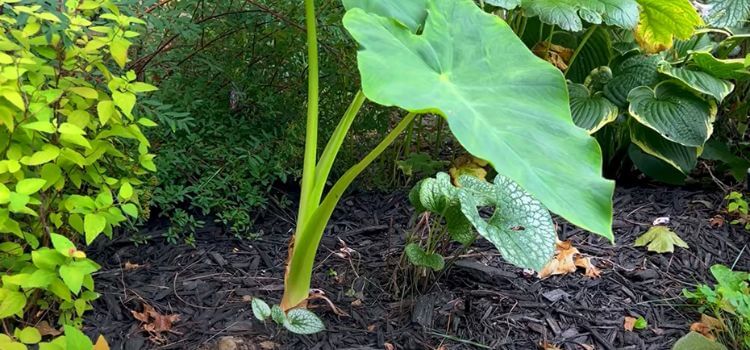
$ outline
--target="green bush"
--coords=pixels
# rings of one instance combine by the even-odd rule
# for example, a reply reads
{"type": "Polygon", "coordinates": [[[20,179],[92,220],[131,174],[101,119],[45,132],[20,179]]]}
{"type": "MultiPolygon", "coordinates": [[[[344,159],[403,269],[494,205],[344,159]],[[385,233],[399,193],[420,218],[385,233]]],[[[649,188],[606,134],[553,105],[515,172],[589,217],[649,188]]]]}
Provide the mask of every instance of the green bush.
{"type": "Polygon", "coordinates": [[[0,265],[3,272],[0,287],[0,320],[14,331],[15,341],[9,334],[0,338],[3,348],[26,349],[15,340],[34,345],[42,340],[37,329],[22,326],[38,323],[43,316],[52,324],[66,327],[65,336],[53,341],[62,348],[81,349],[91,348],[91,342],[72,327],[80,327],[84,312],[91,309],[90,302],[97,298],[92,275],[100,267],[78,248],[92,242],[102,234],[112,238],[114,228],[134,220],[139,214],[139,194],[143,176],[156,170],[149,144],[141,128],[156,125],[153,121],[134,112],[136,94],[156,90],[153,86],[135,81],[135,72],[120,73],[127,62],[130,40],[139,34],[131,29],[144,21],[124,14],[110,1],[69,1],[59,10],[57,4],[28,1],[5,2],[0,20],[0,125],[0,235],[0,265]]]}

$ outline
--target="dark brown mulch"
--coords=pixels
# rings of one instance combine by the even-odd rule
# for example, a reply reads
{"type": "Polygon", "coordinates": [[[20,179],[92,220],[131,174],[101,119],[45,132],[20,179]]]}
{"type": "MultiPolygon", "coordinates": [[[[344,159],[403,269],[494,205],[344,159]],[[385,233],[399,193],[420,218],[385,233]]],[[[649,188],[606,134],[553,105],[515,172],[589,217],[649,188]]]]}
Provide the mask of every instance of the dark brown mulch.
{"type": "Polygon", "coordinates": [[[570,239],[603,270],[601,279],[591,279],[578,274],[540,280],[503,262],[486,242],[478,244],[475,250],[451,269],[427,293],[400,298],[391,286],[411,211],[403,195],[358,194],[343,200],[321,245],[313,286],[322,290],[351,317],[337,317],[326,306],[316,309],[328,326],[327,332],[307,337],[295,336],[272,325],[265,326],[254,320],[246,296],[259,296],[272,303],[281,296],[283,271],[291,215],[268,215],[261,224],[264,234],[260,241],[240,241],[209,228],[198,234],[196,248],[159,242],[136,246],[129,241],[103,242],[89,255],[104,266],[96,276],[97,289],[102,295],[85,321],[90,335],[105,334],[114,349],[234,349],[259,349],[277,347],[284,349],[385,349],[388,343],[399,349],[475,349],[535,349],[544,341],[566,349],[634,349],[669,349],[698,316],[681,298],[681,290],[709,280],[708,269],[712,264],[736,264],[737,269],[750,271],[750,233],[729,225],[713,229],[708,221],[722,209],[723,201],[720,193],[672,188],[619,188],[615,203],[616,246],[560,221],[560,239],[570,239]],[[692,248],[660,256],[632,246],[635,239],[656,217],[670,216],[671,226],[692,248]],[[158,345],[150,340],[130,311],[140,311],[145,302],[164,314],[179,314],[181,318],[158,345]],[[648,322],[647,330],[629,332],[622,330],[624,316],[644,316],[648,322]],[[350,261],[331,254],[341,247],[339,238],[357,252],[350,261]],[[237,343],[219,347],[217,340],[232,335],[237,343]],[[142,267],[126,269],[126,261],[142,267]]]}

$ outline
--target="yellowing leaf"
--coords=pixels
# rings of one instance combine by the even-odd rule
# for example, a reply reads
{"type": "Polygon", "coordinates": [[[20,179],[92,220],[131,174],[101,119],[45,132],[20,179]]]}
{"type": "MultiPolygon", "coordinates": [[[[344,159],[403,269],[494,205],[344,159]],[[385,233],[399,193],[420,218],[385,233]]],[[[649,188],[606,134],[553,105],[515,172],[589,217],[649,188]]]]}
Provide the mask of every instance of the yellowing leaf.
{"type": "Polygon", "coordinates": [[[673,232],[666,226],[653,226],[644,234],[637,238],[635,245],[636,247],[647,246],[648,251],[659,253],[674,252],[674,246],[681,247],[687,249],[689,248],[688,244],[681,239],[678,235],[673,232]]]}
{"type": "Polygon", "coordinates": [[[98,98],[98,94],[96,90],[92,88],[88,87],[73,87],[68,90],[82,97],[89,99],[96,99],[98,98]]]}
{"type": "Polygon", "coordinates": [[[668,49],[672,47],[674,38],[685,40],[690,38],[699,26],[704,25],[703,21],[689,0],[637,0],[641,9],[640,21],[636,29],[635,36],[637,41],[644,50],[651,53],[657,53],[668,49]]]}
{"type": "Polygon", "coordinates": [[[101,335],[99,335],[98,339],[94,345],[93,350],[110,350],[110,347],[108,343],[105,338],[101,335]]]}

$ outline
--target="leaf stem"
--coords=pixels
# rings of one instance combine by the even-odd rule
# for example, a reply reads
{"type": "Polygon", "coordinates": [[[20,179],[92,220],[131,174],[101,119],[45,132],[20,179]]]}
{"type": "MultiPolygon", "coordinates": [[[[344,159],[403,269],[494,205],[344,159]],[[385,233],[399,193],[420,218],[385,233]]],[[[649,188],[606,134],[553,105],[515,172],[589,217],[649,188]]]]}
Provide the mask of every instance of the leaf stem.
{"type": "Polygon", "coordinates": [[[582,50],[596,30],[598,29],[599,25],[592,25],[585,33],[580,43],[577,47],[570,60],[567,68],[564,73],[565,77],[567,77],[569,72],[582,50]]]}
{"type": "MultiPolygon", "coordinates": [[[[309,63],[308,74],[308,85],[307,120],[303,170],[300,203],[298,212],[297,227],[297,232],[306,225],[310,215],[311,210],[317,206],[317,203],[312,203],[311,198],[316,180],[315,173],[317,154],[318,130],[319,96],[319,77],[318,48],[315,9],[314,0],[304,0],[305,10],[307,34],[308,59],[309,63]]],[[[295,243],[300,238],[298,237],[295,239],[295,243]]]]}

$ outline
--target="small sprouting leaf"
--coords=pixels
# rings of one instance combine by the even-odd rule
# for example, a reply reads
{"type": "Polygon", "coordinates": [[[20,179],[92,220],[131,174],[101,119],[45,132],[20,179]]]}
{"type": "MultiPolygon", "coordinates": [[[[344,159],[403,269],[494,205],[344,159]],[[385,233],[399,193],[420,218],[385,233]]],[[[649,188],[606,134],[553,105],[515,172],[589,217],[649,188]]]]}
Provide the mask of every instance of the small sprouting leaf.
{"type": "Polygon", "coordinates": [[[257,298],[253,298],[251,302],[252,310],[254,315],[258,320],[263,321],[267,320],[271,315],[271,309],[267,303],[261,299],[257,298]]]}
{"type": "Polygon", "coordinates": [[[295,334],[304,334],[302,335],[318,333],[326,329],[321,319],[310,310],[298,308],[289,311],[283,324],[286,329],[295,334]]]}
{"type": "Polygon", "coordinates": [[[279,305],[274,305],[271,309],[271,318],[274,322],[278,324],[283,325],[286,319],[286,315],[279,305]]]}
{"type": "Polygon", "coordinates": [[[39,331],[34,327],[26,327],[22,329],[17,328],[14,333],[15,337],[21,342],[25,344],[38,344],[41,340],[41,335],[39,331]]]}
{"type": "Polygon", "coordinates": [[[413,243],[409,243],[405,248],[405,253],[408,259],[413,265],[423,267],[427,267],[435,271],[439,271],[443,269],[445,265],[444,258],[440,254],[434,253],[427,253],[419,244],[413,243]]]}
{"type": "Polygon", "coordinates": [[[647,246],[648,251],[659,253],[674,253],[674,246],[681,247],[687,249],[689,248],[688,244],[681,239],[678,235],[665,226],[653,226],[644,234],[637,238],[635,245],[636,247],[647,246]]]}
{"type": "Polygon", "coordinates": [[[642,316],[639,316],[636,320],[634,324],[634,328],[638,330],[642,330],[647,328],[648,327],[648,323],[646,319],[642,316]]]}

